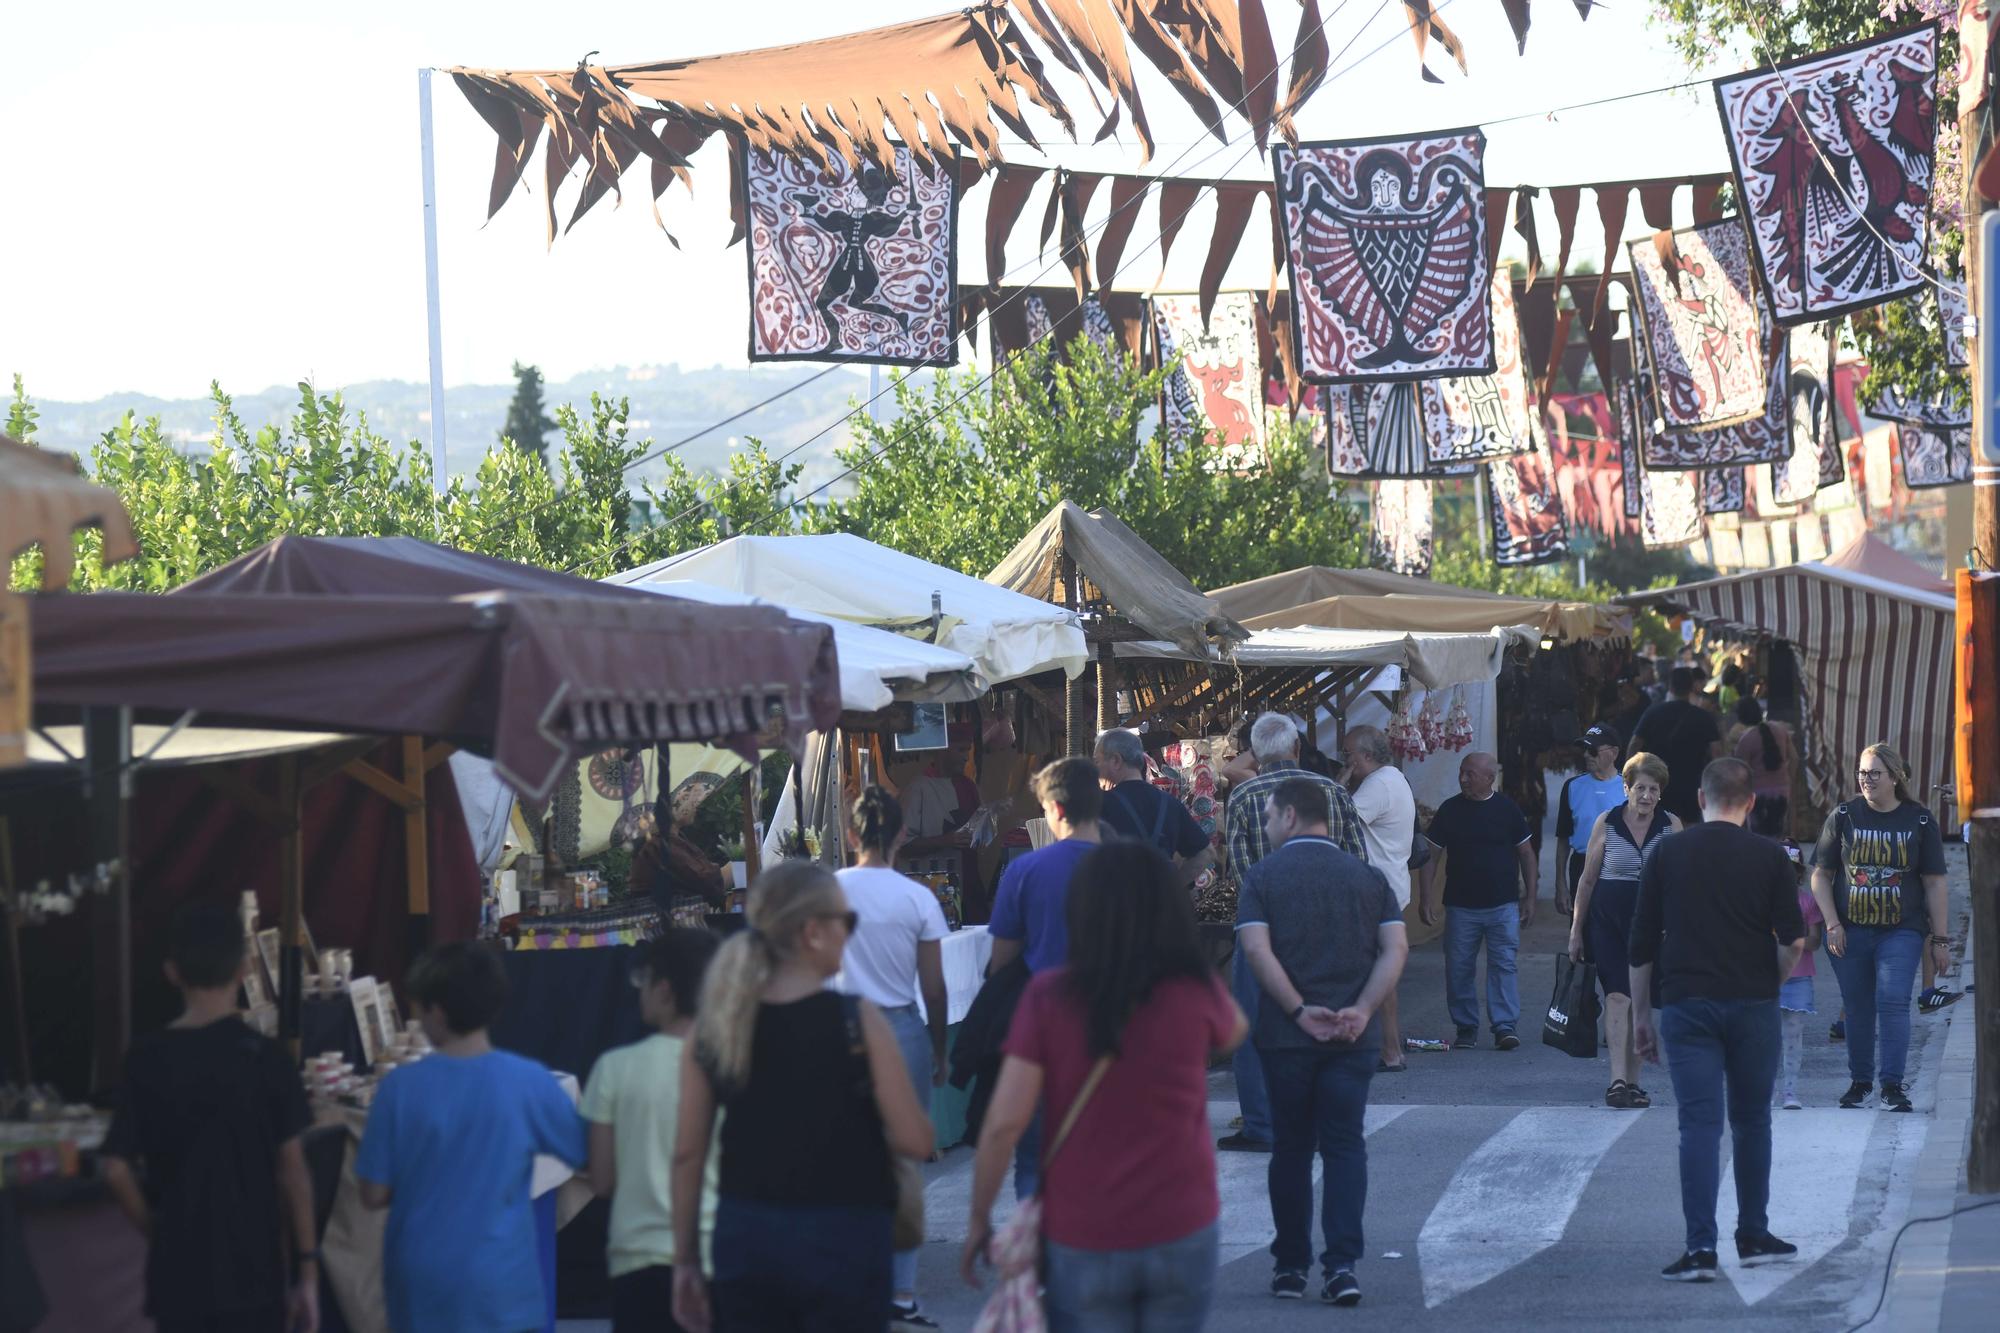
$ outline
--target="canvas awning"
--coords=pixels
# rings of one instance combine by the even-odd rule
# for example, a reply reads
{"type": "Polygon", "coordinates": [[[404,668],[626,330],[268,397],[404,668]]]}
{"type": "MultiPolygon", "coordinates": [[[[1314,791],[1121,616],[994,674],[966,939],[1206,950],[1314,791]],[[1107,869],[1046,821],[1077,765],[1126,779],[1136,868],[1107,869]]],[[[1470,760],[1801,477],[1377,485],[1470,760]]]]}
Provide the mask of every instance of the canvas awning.
{"type": "Polygon", "coordinates": [[[1576,641],[1630,636],[1633,621],[1629,609],[1592,603],[1516,598],[1380,571],[1308,566],[1218,590],[1209,595],[1252,629],[1308,625],[1338,628],[1476,633],[1502,626],[1528,625],[1557,640],[1576,641]]]}
{"type": "Polygon", "coordinates": [[[796,745],[808,729],[831,725],[841,711],[832,631],[767,608],[707,606],[647,595],[402,538],[285,538],[164,596],[116,593],[43,597],[33,618],[36,699],[45,707],[132,706],[156,721],[194,711],[210,724],[426,736],[490,752],[503,776],[525,796],[545,797],[567,762],[610,745],[681,741],[720,741],[748,751],[775,729],[796,745]]]}
{"type": "MultiPolygon", "coordinates": [[[[1397,666],[1426,689],[1442,689],[1457,685],[1489,681],[1497,676],[1509,644],[1538,642],[1540,633],[1523,626],[1480,633],[1417,634],[1413,633],[1304,627],[1255,630],[1236,648],[1233,661],[1238,667],[1314,667],[1328,669],[1397,666]]],[[[1120,659],[1194,660],[1176,645],[1157,640],[1114,643],[1113,652],[1120,659]]]]}
{"type": "Polygon", "coordinates": [[[1075,614],[849,534],[773,537],[737,537],[612,576],[609,582],[626,585],[688,580],[936,644],[972,659],[982,688],[1059,668],[1072,677],[1080,672],[1089,652],[1075,614]]]}
{"type": "Polygon", "coordinates": [[[1104,509],[1087,511],[1064,499],[987,575],[987,582],[1048,602],[1069,605],[1072,599],[1064,566],[1066,557],[1079,577],[1100,592],[1108,610],[1154,637],[1172,642],[1185,652],[1217,661],[1249,633],[1199,590],[1124,523],[1104,509]]]}
{"type": "Polygon", "coordinates": [[[1630,595],[1619,601],[1687,615],[1723,633],[1780,640],[1791,646],[1798,660],[1805,725],[1803,750],[1812,799],[1827,808],[1851,796],[1851,774],[1864,746],[1883,741],[1900,751],[1912,766],[1912,794],[1930,806],[1942,822],[1950,816],[1937,792],[1952,781],[1953,655],[1956,604],[1949,584],[1866,532],[1830,558],[1630,595]]]}

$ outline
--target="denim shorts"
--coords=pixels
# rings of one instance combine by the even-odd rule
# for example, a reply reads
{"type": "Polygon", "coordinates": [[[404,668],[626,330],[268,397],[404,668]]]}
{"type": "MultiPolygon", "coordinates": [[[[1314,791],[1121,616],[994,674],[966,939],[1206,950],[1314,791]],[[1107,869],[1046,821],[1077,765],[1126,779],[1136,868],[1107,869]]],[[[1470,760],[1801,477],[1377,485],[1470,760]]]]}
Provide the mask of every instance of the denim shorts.
{"type": "Polygon", "coordinates": [[[1808,975],[1791,977],[1782,983],[1778,999],[1780,1009],[1786,1011],[1817,1013],[1814,1003],[1814,989],[1815,977],[1808,975]]]}

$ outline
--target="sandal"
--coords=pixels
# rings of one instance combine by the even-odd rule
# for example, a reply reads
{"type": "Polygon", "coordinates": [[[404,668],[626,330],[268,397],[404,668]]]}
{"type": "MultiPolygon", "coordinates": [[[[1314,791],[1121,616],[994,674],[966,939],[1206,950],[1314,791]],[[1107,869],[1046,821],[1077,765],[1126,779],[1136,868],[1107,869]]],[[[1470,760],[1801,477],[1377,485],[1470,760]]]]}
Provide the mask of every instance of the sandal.
{"type": "Polygon", "coordinates": [[[1605,1093],[1605,1104],[1612,1109],[1631,1109],[1631,1086],[1623,1080],[1614,1080],[1605,1093]]]}
{"type": "Polygon", "coordinates": [[[1635,1084],[1627,1084],[1628,1102],[1630,1109],[1647,1109],[1652,1105],[1650,1096],[1646,1091],[1635,1084]]]}
{"type": "Polygon", "coordinates": [[[1397,1073],[1406,1072],[1408,1067],[1407,1061],[1392,1064],[1384,1060],[1379,1059],[1376,1068],[1376,1073],[1397,1073]]]}

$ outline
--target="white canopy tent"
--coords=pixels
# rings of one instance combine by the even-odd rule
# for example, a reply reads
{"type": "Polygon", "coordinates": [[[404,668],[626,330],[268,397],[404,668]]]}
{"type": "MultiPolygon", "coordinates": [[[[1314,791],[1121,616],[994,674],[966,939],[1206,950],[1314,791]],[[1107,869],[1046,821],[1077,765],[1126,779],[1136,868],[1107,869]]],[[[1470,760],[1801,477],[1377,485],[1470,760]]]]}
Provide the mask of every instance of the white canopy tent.
{"type": "Polygon", "coordinates": [[[634,586],[689,581],[769,601],[790,611],[809,612],[923,640],[972,659],[978,693],[1000,682],[1058,669],[1075,677],[1088,659],[1087,647],[1079,620],[1067,610],[847,534],[775,537],[741,536],[613,576],[607,581],[634,586]]]}
{"type": "MultiPolygon", "coordinates": [[[[1324,667],[1328,669],[1371,666],[1399,668],[1427,690],[1490,682],[1499,673],[1506,648],[1514,643],[1538,643],[1541,631],[1525,626],[1513,626],[1482,633],[1424,633],[1301,627],[1255,630],[1246,641],[1236,644],[1231,657],[1240,666],[1324,667]]],[[[1177,646],[1161,639],[1115,643],[1114,652],[1120,658],[1182,660],[1198,660],[1177,646]]]]}

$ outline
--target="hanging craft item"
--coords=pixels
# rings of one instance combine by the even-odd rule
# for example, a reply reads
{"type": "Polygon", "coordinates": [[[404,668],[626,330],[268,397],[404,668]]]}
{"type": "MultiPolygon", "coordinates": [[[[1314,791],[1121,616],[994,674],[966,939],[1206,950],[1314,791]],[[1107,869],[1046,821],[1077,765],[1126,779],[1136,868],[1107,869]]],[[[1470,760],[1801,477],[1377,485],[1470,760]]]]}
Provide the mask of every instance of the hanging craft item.
{"type": "Polygon", "coordinates": [[[1165,395],[1165,427],[1170,437],[1184,439],[1205,428],[1224,452],[1224,466],[1239,468],[1257,466],[1263,458],[1266,423],[1257,298],[1250,292],[1221,293],[1204,328],[1199,297],[1192,295],[1157,296],[1150,302],[1161,364],[1171,368],[1165,395]]]}
{"type": "Polygon", "coordinates": [[[1473,473],[1474,463],[1433,463],[1430,458],[1416,380],[1372,384],[1332,385],[1322,390],[1326,406],[1328,463],[1330,474],[1337,477],[1421,479],[1473,473]]]}
{"type": "Polygon", "coordinates": [[[1460,692],[1454,691],[1453,702],[1446,725],[1446,746],[1453,751],[1467,750],[1474,742],[1475,737],[1473,723],[1460,692]]]}
{"type": "Polygon", "coordinates": [[[1747,237],[1740,219],[1732,219],[1630,242],[1627,249],[1635,281],[1639,336],[1656,396],[1647,406],[1671,430],[1707,430],[1763,415],[1769,383],[1765,351],[1772,336],[1768,305],[1756,297],[1747,237]]]}
{"type": "Polygon", "coordinates": [[[1742,513],[1746,504],[1746,475],[1743,467],[1708,469],[1699,474],[1701,478],[1701,508],[1704,515],[1727,513],[1742,513]]]}
{"type": "Polygon", "coordinates": [[[1611,395],[1615,411],[1620,465],[1623,511],[1627,519],[1640,519],[1644,509],[1644,497],[1639,449],[1641,419],[1637,404],[1637,391],[1633,380],[1629,377],[1616,382],[1611,395]]]}
{"type": "Polygon", "coordinates": [[[1937,24],[1932,23],[1848,47],[1715,81],[1717,100],[1762,278],[1781,326],[1821,320],[1905,294],[1923,285],[1936,129],[1937,24]]]}
{"type": "Polygon", "coordinates": [[[1469,129],[1434,135],[1272,147],[1281,227],[1287,248],[1299,366],[1304,378],[1324,383],[1409,377],[1492,373],[1495,364],[1488,290],[1493,271],[1483,199],[1483,133],[1469,129]]]}
{"type": "Polygon", "coordinates": [[[1495,563],[1502,566],[1530,565],[1550,561],[1567,554],[1569,547],[1568,526],[1546,447],[1485,463],[1487,503],[1495,563]]]}
{"type": "Polygon", "coordinates": [[[864,159],[856,172],[836,155],[823,167],[805,157],[748,150],[742,174],[748,225],[751,322],[749,360],[820,360],[939,366],[955,365],[958,310],[955,282],[958,177],[952,169],[925,170],[906,147],[896,148],[893,174],[864,159]]]}
{"type": "Polygon", "coordinates": [[[1767,390],[1765,411],[1752,419],[1708,430],[1666,429],[1651,408],[1659,400],[1652,388],[1649,366],[1634,364],[1642,418],[1641,457],[1646,470],[1680,470],[1771,463],[1789,457],[1792,449],[1790,426],[1789,359],[1785,330],[1773,327],[1765,348],[1767,390]]]}
{"type": "Polygon", "coordinates": [[[1434,691],[1428,693],[1420,710],[1417,722],[1419,734],[1427,750],[1435,753],[1445,748],[1447,743],[1445,714],[1442,709],[1439,694],[1434,691]]]}
{"type": "Polygon", "coordinates": [[[1797,325],[1788,334],[1792,452],[1786,458],[1769,465],[1773,500],[1782,505],[1804,504],[1821,488],[1841,479],[1837,469],[1831,481],[1823,475],[1824,461],[1833,457],[1838,470],[1838,445],[1831,390],[1834,364],[1834,322],[1797,325]]]}
{"type": "Polygon", "coordinates": [[[1417,387],[1431,463],[1474,462],[1525,452],[1535,447],[1534,416],[1522,359],[1520,326],[1515,308],[1511,275],[1500,271],[1490,285],[1495,367],[1493,374],[1420,380],[1417,387]]]}
{"type": "Polygon", "coordinates": [[[1432,483],[1421,480],[1384,480],[1372,485],[1371,526],[1371,562],[1378,568],[1415,577],[1429,577],[1433,561],[1432,483]]]}
{"type": "Polygon", "coordinates": [[[1969,482],[1972,478],[1971,430],[1969,426],[1950,426],[1904,422],[1897,425],[1897,439],[1902,458],[1904,484],[1911,489],[1933,488],[1969,482]]]}
{"type": "Polygon", "coordinates": [[[1394,754],[1400,759],[1409,762],[1421,761],[1429,752],[1423,741],[1420,730],[1411,717],[1408,697],[1406,693],[1399,699],[1396,710],[1389,723],[1386,737],[1394,754]]]}
{"type": "Polygon", "coordinates": [[[1941,398],[1922,400],[1913,399],[1898,386],[1890,385],[1880,390],[1868,411],[1871,416],[1895,422],[1936,427],[1969,427],[1971,420],[1969,405],[1963,405],[1941,398]]]}
{"type": "Polygon", "coordinates": [[[1970,354],[1966,330],[1970,314],[1965,288],[1960,282],[1942,278],[1933,288],[1935,295],[1947,364],[1954,369],[1969,368],[1970,354]]]}
{"type": "Polygon", "coordinates": [[[1688,545],[1701,536],[1703,525],[1701,509],[1701,484],[1699,474],[1692,471],[1656,471],[1641,467],[1642,504],[1641,533],[1643,544],[1649,549],[1663,549],[1688,545]]]}

